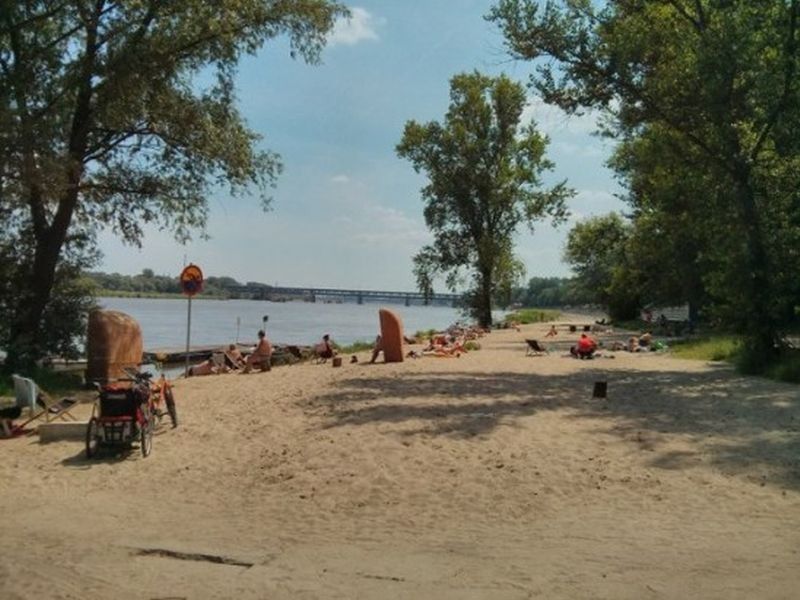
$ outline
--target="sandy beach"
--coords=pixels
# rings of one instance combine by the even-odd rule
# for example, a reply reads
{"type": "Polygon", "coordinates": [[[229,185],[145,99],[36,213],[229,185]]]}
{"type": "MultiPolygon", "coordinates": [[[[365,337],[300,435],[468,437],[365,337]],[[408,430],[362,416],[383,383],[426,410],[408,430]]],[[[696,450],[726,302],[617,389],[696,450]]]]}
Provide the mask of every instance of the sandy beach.
{"type": "MultiPolygon", "coordinates": [[[[0,441],[0,539],[0,599],[397,598],[521,599],[530,598],[796,598],[800,583],[800,387],[741,376],[725,365],[675,359],[661,354],[616,354],[587,362],[564,357],[562,350],[538,357],[526,356],[524,338],[544,336],[545,325],[493,332],[481,339],[482,349],[455,359],[426,358],[395,364],[347,364],[301,364],[248,375],[233,374],[178,381],[176,391],[181,427],[158,430],[151,457],[109,455],[87,462],[82,441],[40,444],[36,436],[0,441]],[[591,398],[596,380],[608,380],[608,399],[591,398]]],[[[576,336],[561,332],[562,342],[576,336]]]]}

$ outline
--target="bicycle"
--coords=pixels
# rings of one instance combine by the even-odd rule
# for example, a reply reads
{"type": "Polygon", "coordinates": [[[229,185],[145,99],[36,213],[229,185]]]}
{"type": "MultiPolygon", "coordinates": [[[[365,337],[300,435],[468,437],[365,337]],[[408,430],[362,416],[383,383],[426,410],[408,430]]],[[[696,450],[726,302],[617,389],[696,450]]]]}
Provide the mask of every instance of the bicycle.
{"type": "Polygon", "coordinates": [[[178,426],[178,419],[176,406],[173,391],[173,387],[167,380],[163,372],[156,382],[150,381],[152,411],[159,425],[164,415],[169,414],[173,429],[178,426]],[[166,413],[164,411],[162,407],[162,400],[166,408],[166,413]]]}

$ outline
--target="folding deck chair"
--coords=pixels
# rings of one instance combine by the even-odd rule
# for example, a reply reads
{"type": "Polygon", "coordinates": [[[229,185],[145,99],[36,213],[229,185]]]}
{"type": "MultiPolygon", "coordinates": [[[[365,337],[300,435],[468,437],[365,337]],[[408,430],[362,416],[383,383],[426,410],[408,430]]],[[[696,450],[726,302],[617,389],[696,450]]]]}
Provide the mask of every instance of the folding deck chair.
{"type": "Polygon", "coordinates": [[[526,356],[530,355],[534,356],[538,356],[549,353],[546,349],[539,344],[538,340],[534,339],[526,339],[527,348],[526,352],[526,356]]]}
{"type": "Polygon", "coordinates": [[[18,404],[29,407],[31,416],[22,424],[20,428],[44,416],[46,421],[58,419],[75,421],[78,419],[69,413],[80,403],[75,398],[63,398],[59,400],[55,400],[45,392],[31,379],[16,375],[12,375],[18,404]]]}

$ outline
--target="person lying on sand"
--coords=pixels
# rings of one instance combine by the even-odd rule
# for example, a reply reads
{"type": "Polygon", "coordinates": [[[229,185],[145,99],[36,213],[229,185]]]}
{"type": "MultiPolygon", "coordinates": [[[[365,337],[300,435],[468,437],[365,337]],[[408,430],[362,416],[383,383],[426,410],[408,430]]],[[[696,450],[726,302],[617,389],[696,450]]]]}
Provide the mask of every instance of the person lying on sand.
{"type": "Polygon", "coordinates": [[[547,338],[557,337],[558,333],[556,329],[555,325],[551,325],[550,329],[545,336],[547,338]]]}
{"type": "Polygon", "coordinates": [[[227,371],[227,369],[223,370],[216,366],[211,358],[190,367],[188,373],[189,376],[202,376],[216,374],[227,371]]]}

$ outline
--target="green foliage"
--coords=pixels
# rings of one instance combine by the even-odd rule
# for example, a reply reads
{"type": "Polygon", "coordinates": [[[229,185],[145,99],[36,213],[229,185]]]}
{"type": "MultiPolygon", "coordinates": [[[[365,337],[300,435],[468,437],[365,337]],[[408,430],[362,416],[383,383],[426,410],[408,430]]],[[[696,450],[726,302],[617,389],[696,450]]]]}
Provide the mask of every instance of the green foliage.
{"type": "Polygon", "coordinates": [[[8,342],[11,361],[30,362],[40,353],[46,311],[52,310],[56,273],[73,238],[82,237],[93,242],[93,232],[106,227],[131,244],[140,244],[145,223],[170,230],[182,241],[205,226],[211,192],[225,185],[232,196],[258,195],[265,207],[270,203],[269,192],[282,168],[278,155],[261,149],[259,136],[249,129],[236,108],[234,82],[237,64],[242,56],[255,53],[267,40],[288,35],[292,54],[317,63],[326,35],[346,9],[332,0],[269,2],[262,0],[203,0],[139,1],[78,0],[68,3],[0,1],[0,209],[6,236],[18,247],[29,248],[29,261],[15,264],[16,297],[0,301],[4,310],[0,320],[10,320],[8,342]]]}
{"type": "Polygon", "coordinates": [[[373,349],[375,343],[363,341],[356,341],[351,344],[347,345],[339,345],[334,343],[333,346],[339,354],[351,354],[373,349]]]}
{"type": "MultiPolygon", "coordinates": [[[[156,275],[152,269],[143,269],[141,274],[132,276],[115,273],[90,272],[86,274],[86,278],[95,287],[95,296],[138,297],[184,297],[178,276],[156,275]]],[[[227,298],[231,295],[225,287],[242,285],[230,277],[216,277],[212,276],[205,279],[203,289],[199,296],[205,298],[227,298]]]]}
{"type": "Polygon", "coordinates": [[[779,359],[771,364],[767,369],[765,374],[769,378],[792,383],[800,383],[800,351],[793,349],[787,349],[780,355],[779,359]]]}
{"type": "Polygon", "coordinates": [[[541,175],[553,166],[545,157],[546,138],[535,130],[534,123],[520,123],[526,101],[524,89],[504,76],[493,78],[476,73],[455,75],[451,80],[450,105],[443,122],[407,123],[396,153],[411,162],[415,170],[426,174],[429,183],[422,189],[426,224],[434,235],[434,242],[421,250],[414,259],[414,270],[420,290],[428,295],[438,274],[446,275],[448,287],[454,289],[469,279],[468,305],[481,325],[490,326],[492,302],[497,297],[508,299],[514,282],[522,275],[522,265],[513,255],[512,239],[520,224],[533,222],[548,216],[558,222],[565,217],[565,199],[572,194],[563,182],[549,189],[543,189],[541,175]]]}
{"type": "Polygon", "coordinates": [[[596,295],[586,292],[574,279],[532,277],[525,288],[514,288],[511,299],[512,303],[526,306],[549,307],[560,307],[570,305],[588,304],[596,302],[596,295]]]}
{"type": "Polygon", "coordinates": [[[481,347],[480,343],[474,340],[468,340],[463,346],[465,350],[470,351],[476,351],[481,349],[481,347]]]}
{"type": "Polygon", "coordinates": [[[437,334],[436,329],[429,329],[427,330],[419,330],[414,334],[414,338],[418,340],[423,340],[430,339],[437,334]]]}
{"type": "Polygon", "coordinates": [[[617,213],[610,213],[606,215],[592,217],[576,224],[569,234],[564,254],[564,258],[572,267],[576,274],[574,284],[595,303],[604,305],[613,319],[629,319],[635,317],[641,305],[640,287],[636,272],[629,267],[630,262],[628,245],[631,235],[630,225],[617,213]]]}
{"type": "Polygon", "coordinates": [[[791,325],[796,298],[800,295],[800,135],[800,78],[797,73],[800,60],[800,1],[766,0],[759,2],[620,2],[499,0],[488,17],[501,27],[513,57],[538,61],[532,85],[546,101],[570,113],[590,108],[604,113],[603,133],[623,141],[612,163],[629,191],[633,211],[629,261],[617,263],[611,275],[644,290],[649,298],[702,304],[710,315],[748,337],[742,353],[750,370],[761,370],[778,357],[782,330],[791,325]]]}
{"type": "Polygon", "coordinates": [[[701,360],[735,362],[739,357],[742,347],[742,340],[739,336],[717,335],[713,336],[674,342],[670,345],[672,354],[679,358],[701,360]]]}
{"type": "Polygon", "coordinates": [[[520,309],[506,315],[504,319],[506,323],[514,322],[522,324],[529,324],[555,321],[560,315],[559,311],[532,308],[520,309]]]}
{"type": "MultiPolygon", "coordinates": [[[[44,391],[55,396],[62,396],[77,393],[84,388],[82,372],[73,370],[65,371],[39,367],[34,367],[22,370],[16,374],[33,379],[44,391]]],[[[0,396],[14,396],[13,380],[9,375],[0,377],[0,396]]]]}

